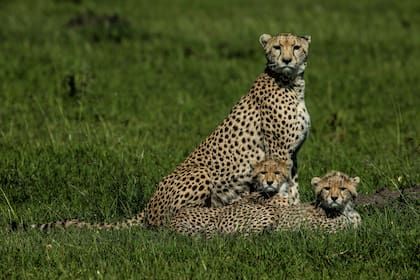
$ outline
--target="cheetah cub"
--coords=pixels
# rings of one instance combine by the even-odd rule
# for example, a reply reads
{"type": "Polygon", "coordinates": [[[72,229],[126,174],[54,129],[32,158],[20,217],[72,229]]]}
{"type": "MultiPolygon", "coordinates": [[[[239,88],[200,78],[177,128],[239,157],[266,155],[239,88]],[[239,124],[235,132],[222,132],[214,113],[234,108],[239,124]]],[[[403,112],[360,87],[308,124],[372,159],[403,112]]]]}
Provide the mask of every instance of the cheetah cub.
{"type": "Polygon", "coordinates": [[[266,159],[256,164],[253,168],[251,192],[243,192],[240,197],[234,201],[230,205],[216,208],[200,208],[188,207],[181,209],[171,222],[170,228],[178,232],[191,235],[202,234],[211,236],[217,233],[227,233],[244,232],[248,229],[253,230],[259,227],[260,221],[270,214],[264,208],[270,209],[269,205],[285,207],[289,207],[289,191],[292,184],[291,175],[292,162],[288,161],[286,162],[273,159],[266,159]],[[245,222],[240,216],[246,212],[249,216],[245,222]],[[233,223],[228,226],[229,221],[233,223]]]}
{"type": "Polygon", "coordinates": [[[245,192],[237,199],[232,201],[232,204],[253,202],[252,203],[268,202],[266,200],[275,196],[279,196],[275,199],[278,203],[281,199],[284,206],[289,206],[289,203],[292,204],[290,200],[290,186],[294,183],[291,179],[291,169],[293,165],[292,161],[281,161],[271,158],[258,162],[253,168],[252,184],[250,188],[251,192],[245,192]]]}
{"type": "MultiPolygon", "coordinates": [[[[360,180],[358,176],[353,178],[336,170],[321,178],[317,177],[313,178],[311,182],[315,192],[316,198],[315,203],[303,203],[299,205],[290,205],[283,195],[277,195],[264,199],[256,193],[251,194],[240,201],[234,204],[219,208],[184,208],[176,215],[171,224],[171,228],[180,233],[211,236],[218,234],[242,234],[246,235],[260,233],[268,231],[297,230],[304,228],[324,230],[331,233],[348,228],[357,228],[361,222],[361,217],[353,208],[353,201],[357,195],[356,186],[360,180]]],[[[256,183],[263,185],[262,181],[256,183]]]]}
{"type": "Polygon", "coordinates": [[[288,196],[289,187],[292,183],[291,178],[292,161],[283,162],[273,159],[268,159],[258,163],[254,166],[253,173],[253,182],[255,191],[260,192],[270,195],[278,193],[284,196],[288,196]]]}

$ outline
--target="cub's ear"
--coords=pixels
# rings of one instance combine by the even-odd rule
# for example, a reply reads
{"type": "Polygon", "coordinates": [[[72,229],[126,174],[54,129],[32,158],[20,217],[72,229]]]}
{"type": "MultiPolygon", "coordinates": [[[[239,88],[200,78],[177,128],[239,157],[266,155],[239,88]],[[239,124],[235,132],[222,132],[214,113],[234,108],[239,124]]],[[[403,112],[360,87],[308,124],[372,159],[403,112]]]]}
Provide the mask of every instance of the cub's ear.
{"type": "Polygon", "coordinates": [[[254,160],[250,160],[250,166],[252,172],[258,164],[259,162],[258,161],[253,159],[254,160]]]}
{"type": "Polygon", "coordinates": [[[265,47],[268,41],[268,40],[272,38],[272,36],[268,34],[262,34],[259,39],[260,44],[264,47],[265,47]]]}
{"type": "Polygon", "coordinates": [[[304,35],[299,37],[306,40],[308,44],[311,43],[311,36],[309,35],[304,35]]]}
{"type": "Polygon", "coordinates": [[[351,180],[356,186],[359,182],[360,184],[360,178],[358,177],[355,177],[351,178],[351,180]]]}
{"type": "Polygon", "coordinates": [[[251,160],[250,165],[250,171],[252,175],[253,178],[255,175],[255,170],[259,162],[258,162],[255,160],[251,160]]]}
{"type": "Polygon", "coordinates": [[[319,177],[314,177],[313,179],[312,177],[311,184],[313,187],[317,187],[319,183],[321,180],[321,178],[319,177]]]}

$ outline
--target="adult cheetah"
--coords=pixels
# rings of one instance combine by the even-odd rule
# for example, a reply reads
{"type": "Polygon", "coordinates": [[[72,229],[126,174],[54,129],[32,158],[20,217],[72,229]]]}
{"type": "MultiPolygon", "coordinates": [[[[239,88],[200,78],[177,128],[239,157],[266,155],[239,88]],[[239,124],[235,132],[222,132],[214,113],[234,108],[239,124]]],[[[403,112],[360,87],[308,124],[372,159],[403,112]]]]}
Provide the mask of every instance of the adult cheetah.
{"type": "Polygon", "coordinates": [[[240,234],[247,235],[270,231],[297,230],[304,228],[324,230],[331,233],[351,227],[356,228],[361,224],[361,218],[357,211],[353,209],[353,202],[357,194],[356,185],[360,182],[358,177],[352,178],[343,173],[335,171],[328,174],[322,178],[316,177],[311,180],[316,196],[316,201],[313,205],[308,203],[297,205],[288,206],[288,200],[279,194],[265,200],[259,193],[252,193],[244,196],[243,201],[219,208],[182,208],[171,222],[170,228],[180,233],[191,235],[203,235],[209,237],[219,234],[240,234]]]}
{"type": "Polygon", "coordinates": [[[252,165],[268,157],[273,157],[283,160],[291,158],[293,163],[292,174],[293,184],[290,189],[290,196],[293,204],[297,204],[299,200],[297,177],[297,153],[309,133],[310,119],[304,101],[305,82],[303,77],[307,62],[308,51],[310,40],[310,36],[299,36],[287,33],[276,36],[265,34],[261,35],[260,42],[265,51],[267,62],[264,72],[257,78],[248,94],[242,97],[226,118],[207,139],[202,142],[173,172],[162,179],[147,205],[144,211],[146,223],[151,226],[167,226],[172,218],[182,207],[218,207],[227,205],[239,197],[241,193],[249,190],[249,184],[252,180],[252,165]]]}
{"type": "MultiPolygon", "coordinates": [[[[242,97],[225,119],[206,140],[201,143],[173,172],[162,179],[143,211],[133,218],[124,222],[118,223],[120,227],[143,224],[154,227],[167,226],[173,217],[182,207],[218,207],[230,204],[238,199],[242,193],[249,191],[252,180],[252,166],[263,159],[271,157],[283,160],[292,159],[292,185],[289,189],[289,198],[292,204],[297,204],[299,200],[297,177],[297,154],[309,133],[310,119],[304,101],[305,82],[303,78],[307,60],[310,37],[286,33],[276,36],[262,34],[259,40],[265,51],[267,62],[264,72],[259,75],[248,94],[242,97]]],[[[56,222],[43,225],[47,228],[56,222]]],[[[77,219],[68,221],[77,224],[77,219]]]]}

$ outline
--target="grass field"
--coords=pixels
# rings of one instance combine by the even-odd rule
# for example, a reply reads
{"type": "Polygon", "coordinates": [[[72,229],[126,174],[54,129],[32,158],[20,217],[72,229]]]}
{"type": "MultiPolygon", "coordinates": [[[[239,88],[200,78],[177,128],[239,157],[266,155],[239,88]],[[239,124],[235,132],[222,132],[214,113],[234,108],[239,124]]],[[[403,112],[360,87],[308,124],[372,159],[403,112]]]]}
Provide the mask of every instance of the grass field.
{"type": "Polygon", "coordinates": [[[83,230],[57,231],[46,234],[35,231],[6,231],[11,222],[30,224],[75,217],[90,221],[118,221],[138,213],[144,206],[160,179],[176,167],[223,119],[238,99],[248,91],[256,76],[263,70],[265,61],[258,39],[259,34],[289,32],[312,35],[309,63],[306,73],[306,103],[312,119],[311,134],[299,154],[301,197],[307,201],[313,199],[309,180],[333,168],[361,178],[359,193],[366,194],[385,186],[398,189],[420,185],[420,81],[420,2],[415,0],[329,1],[298,0],[294,1],[195,1],[191,0],[119,1],[53,0],[42,1],[2,0],[0,6],[0,162],[0,279],[88,279],[372,279],[414,279],[420,277],[420,225],[418,201],[359,209],[365,223],[359,231],[328,235],[317,232],[306,232],[266,234],[250,238],[234,237],[212,239],[190,238],[165,231],[154,231],[137,228],[108,232],[83,230]]]}

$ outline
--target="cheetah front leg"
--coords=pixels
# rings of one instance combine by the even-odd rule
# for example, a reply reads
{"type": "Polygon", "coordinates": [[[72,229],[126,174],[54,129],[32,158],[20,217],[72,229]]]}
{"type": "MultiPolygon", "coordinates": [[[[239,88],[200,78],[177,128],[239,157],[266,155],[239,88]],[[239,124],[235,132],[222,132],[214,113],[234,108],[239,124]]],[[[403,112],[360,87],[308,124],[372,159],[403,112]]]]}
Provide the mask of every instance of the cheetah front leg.
{"type": "Polygon", "coordinates": [[[289,204],[291,205],[295,205],[300,204],[300,196],[298,190],[298,176],[297,174],[293,177],[292,182],[292,184],[288,191],[289,200],[289,204]]]}
{"type": "Polygon", "coordinates": [[[292,160],[293,164],[291,172],[292,178],[292,183],[288,190],[289,202],[290,205],[295,205],[300,204],[300,197],[298,189],[298,174],[297,169],[298,171],[297,156],[297,150],[292,156],[292,160]]]}

